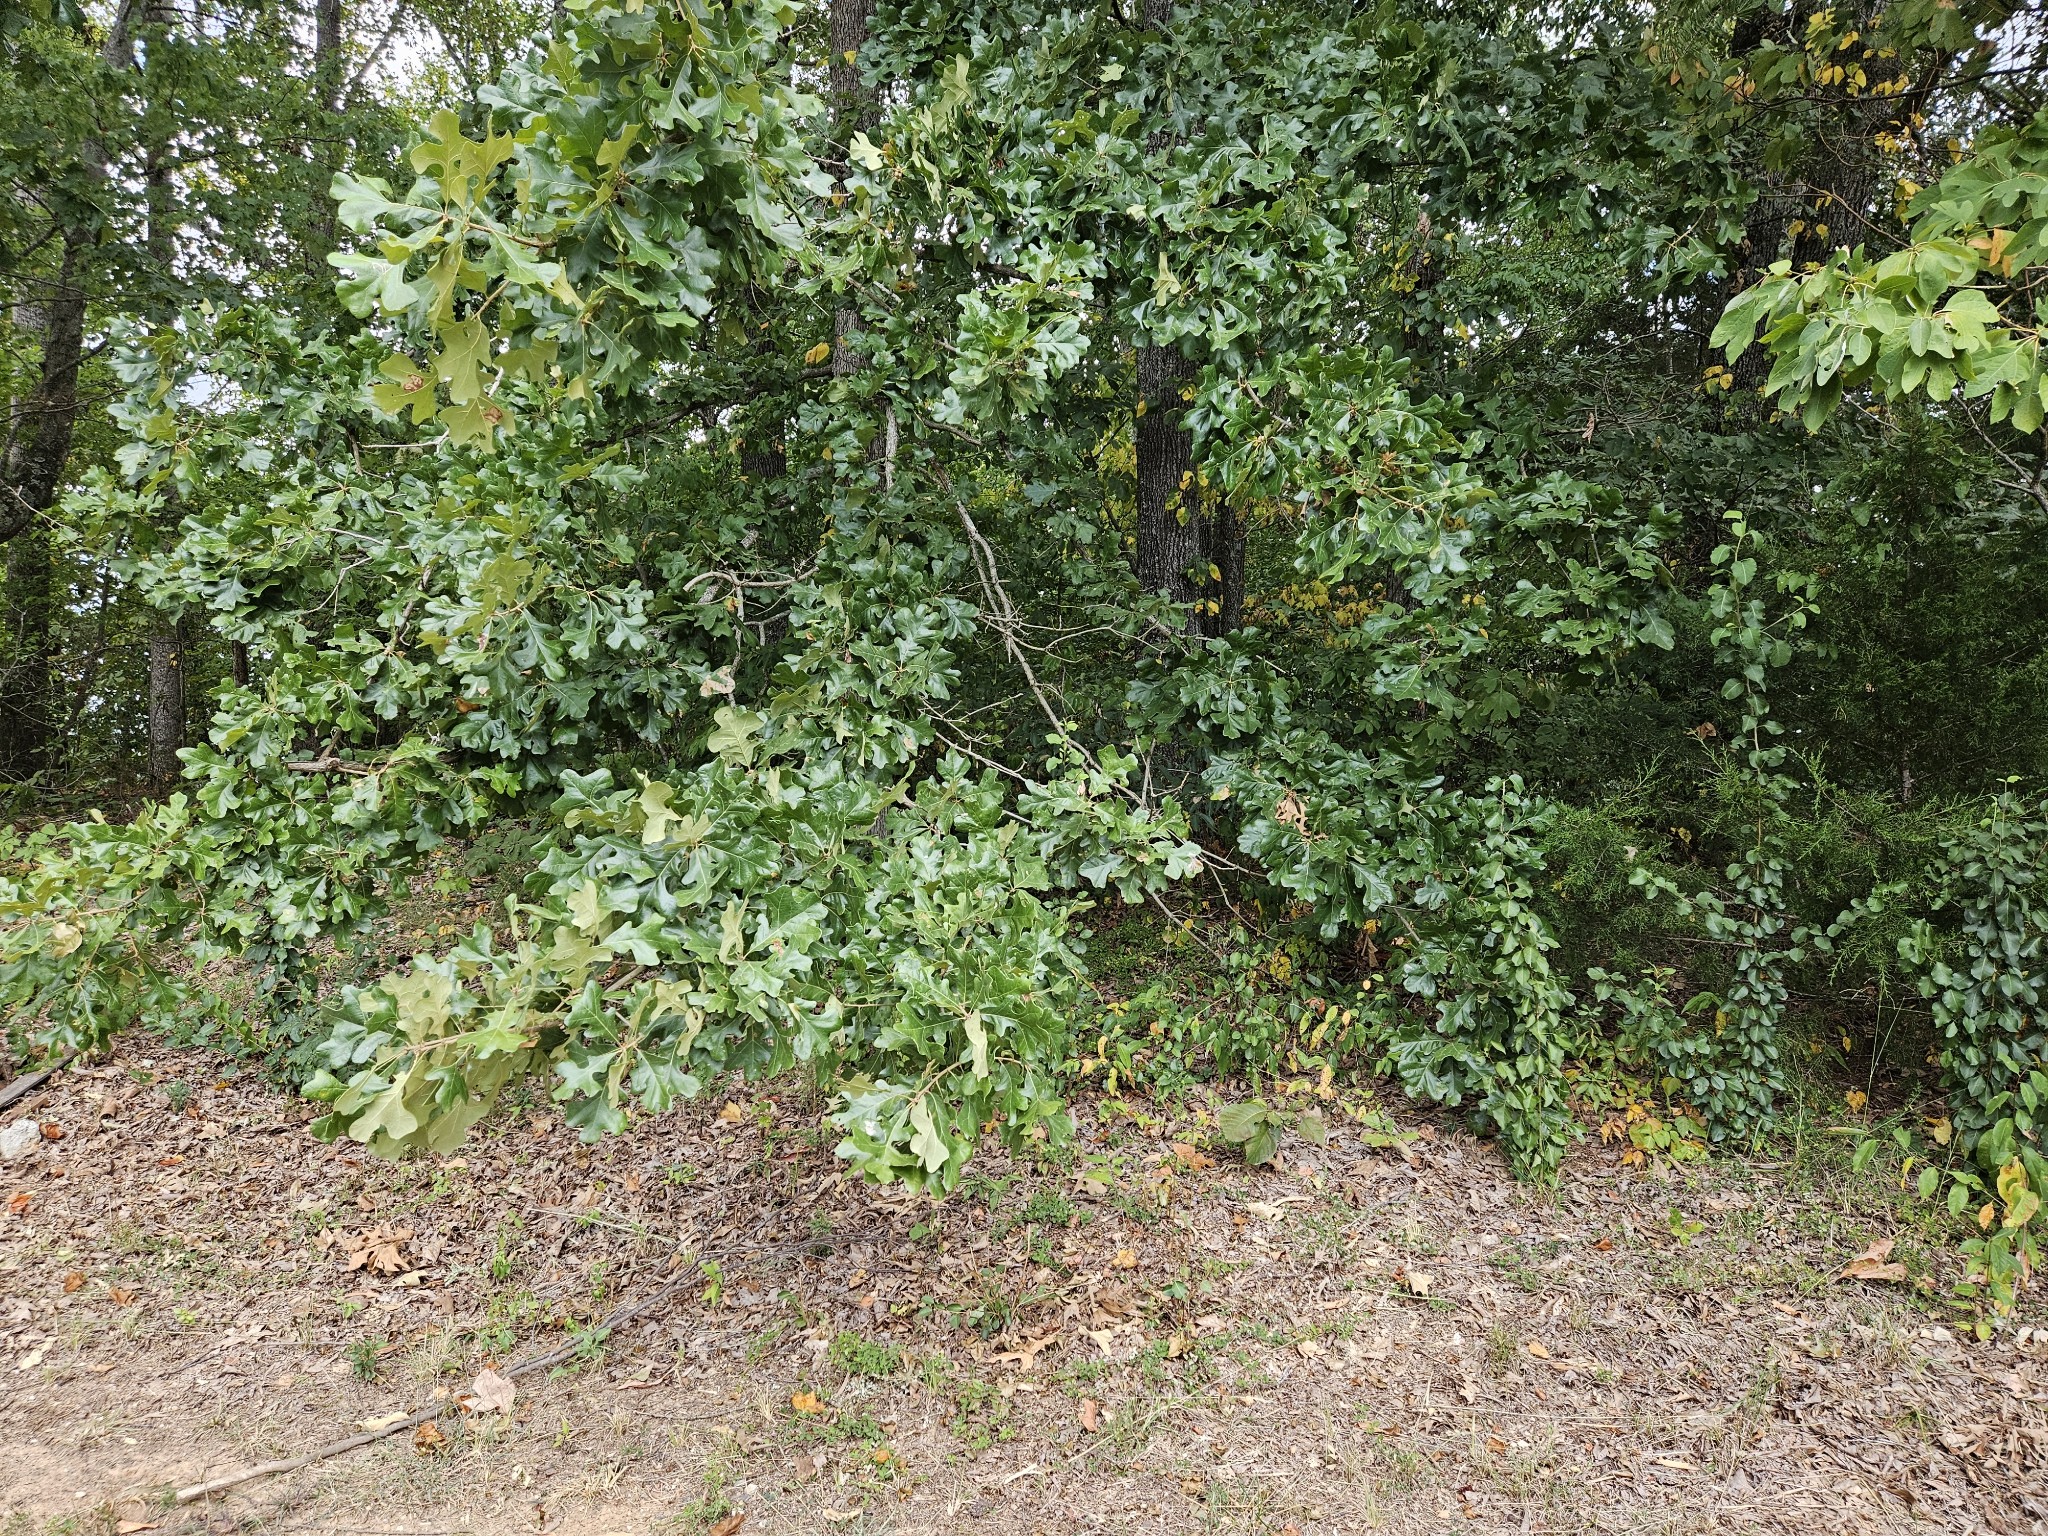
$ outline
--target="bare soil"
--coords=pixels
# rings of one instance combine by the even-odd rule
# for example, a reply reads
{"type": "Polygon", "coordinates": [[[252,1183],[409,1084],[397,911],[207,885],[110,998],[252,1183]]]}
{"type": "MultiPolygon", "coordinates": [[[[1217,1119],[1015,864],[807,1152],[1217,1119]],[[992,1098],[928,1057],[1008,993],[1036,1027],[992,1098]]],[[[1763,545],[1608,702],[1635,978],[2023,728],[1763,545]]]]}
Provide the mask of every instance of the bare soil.
{"type": "Polygon", "coordinates": [[[55,1133],[0,1180],[0,1532],[892,1533],[1479,1532],[2048,1532],[2048,1322],[2038,1310],[1988,1344],[1971,1339],[1941,1298],[1953,1257],[1829,1146],[1796,1147],[1778,1162],[1630,1169],[1595,1137],[1580,1147],[1556,1192],[1517,1187],[1490,1146],[1401,1110],[1402,1141],[1375,1147],[1340,1113],[1328,1147],[1289,1143],[1278,1166],[1252,1170],[1212,1143],[1203,1108],[1081,1104],[1076,1146],[1033,1162],[989,1150],[945,1205],[843,1180],[815,1109],[797,1089],[700,1104],[587,1148],[545,1108],[506,1109],[458,1156],[392,1165],[309,1137],[306,1107],[216,1056],[140,1045],[101,1066],[72,1069],[15,1108],[55,1133]],[[440,1405],[428,1427],[182,1508],[170,1491],[440,1405]],[[475,1380],[571,1343],[581,1349],[563,1368],[519,1377],[509,1413],[479,1399],[475,1380]],[[1907,1283],[1840,1279],[1850,1258],[1894,1236],[1907,1283]],[[603,1319],[652,1299],[652,1311],[604,1333],[603,1319]]]}

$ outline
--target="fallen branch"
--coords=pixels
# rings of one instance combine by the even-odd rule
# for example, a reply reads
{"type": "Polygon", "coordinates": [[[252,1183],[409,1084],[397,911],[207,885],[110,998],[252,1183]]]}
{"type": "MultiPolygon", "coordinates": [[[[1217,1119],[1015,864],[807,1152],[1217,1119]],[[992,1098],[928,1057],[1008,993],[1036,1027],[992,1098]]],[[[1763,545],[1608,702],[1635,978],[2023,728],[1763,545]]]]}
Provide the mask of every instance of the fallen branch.
{"type": "Polygon", "coordinates": [[[75,1049],[45,1068],[18,1076],[0,1090],[0,1109],[7,1107],[25,1096],[74,1061],[78,1053],[75,1049]]]}
{"type": "MultiPolygon", "coordinates": [[[[259,1479],[291,1473],[385,1439],[456,1411],[457,1405],[451,1402],[436,1404],[388,1425],[339,1440],[297,1457],[263,1463],[177,1491],[174,1501],[181,1506],[214,1496],[259,1479]]],[[[694,1258],[648,1298],[613,1311],[594,1331],[606,1333],[649,1313],[694,1278],[703,1260],[694,1258]]],[[[509,1380],[549,1369],[572,1358],[585,1347],[582,1341],[569,1343],[502,1372],[509,1380]]]]}

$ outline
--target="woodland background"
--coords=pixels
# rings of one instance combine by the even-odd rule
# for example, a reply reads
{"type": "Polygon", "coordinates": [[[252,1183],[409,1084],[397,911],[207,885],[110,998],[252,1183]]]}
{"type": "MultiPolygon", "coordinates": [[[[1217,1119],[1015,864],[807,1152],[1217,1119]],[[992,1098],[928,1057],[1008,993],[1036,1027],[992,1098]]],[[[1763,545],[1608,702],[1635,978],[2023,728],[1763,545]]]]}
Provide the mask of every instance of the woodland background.
{"type": "Polygon", "coordinates": [[[2039,331],[2048,297],[2048,21],[2004,0],[1808,5],[1023,4],[1011,0],[315,5],[9,2],[0,21],[0,254],[8,399],[0,611],[0,1004],[23,1067],[142,1026],[247,1052],[333,1107],[325,1134],[447,1151],[512,1082],[533,1081],[594,1137],[738,1072],[815,1074],[856,1169],[947,1190],[981,1135],[1056,1142],[1074,1086],[1169,1093],[1221,1074],[1259,1089],[1221,1129],[1259,1162],[1288,1134],[1322,1135],[1318,1094],[1363,1073],[1468,1116],[1532,1179],[1605,1122],[1649,1159],[1761,1144],[1819,1073],[1875,1131],[1862,1151],[1954,1213],[1967,1307],[1997,1317],[2037,1262],[2048,1035],[2043,1006],[2048,460],[2039,331]],[[503,888],[503,906],[409,965],[375,940],[449,838],[503,888]]]}

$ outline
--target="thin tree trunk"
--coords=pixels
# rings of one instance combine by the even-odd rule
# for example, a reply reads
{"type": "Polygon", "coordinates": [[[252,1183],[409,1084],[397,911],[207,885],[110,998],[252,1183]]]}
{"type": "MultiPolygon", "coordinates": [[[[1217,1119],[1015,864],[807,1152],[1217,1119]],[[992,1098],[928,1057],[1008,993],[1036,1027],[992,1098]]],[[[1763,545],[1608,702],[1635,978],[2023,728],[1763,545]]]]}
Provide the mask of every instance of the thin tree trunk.
{"type": "MultiPolygon", "coordinates": [[[[185,628],[179,613],[152,607],[147,638],[148,710],[147,776],[150,787],[162,792],[176,782],[181,766],[177,754],[186,742],[185,628]]],[[[178,217],[166,143],[150,144],[144,161],[145,203],[147,214],[146,248],[166,293],[175,291],[175,225],[178,217]]],[[[164,545],[175,539],[179,516],[175,490],[168,492],[159,523],[159,538],[164,545]]],[[[177,16],[165,0],[152,0],[145,19],[161,35],[168,31],[177,16]]]]}
{"type": "Polygon", "coordinates": [[[147,638],[148,678],[148,779],[151,786],[160,790],[176,783],[182,766],[177,753],[183,747],[186,723],[185,702],[185,626],[180,617],[155,609],[147,638]]]}
{"type": "Polygon", "coordinates": [[[1234,508],[1219,502],[1208,519],[1208,527],[1213,541],[1212,562],[1221,573],[1216,598],[1219,607],[1208,633],[1217,636],[1227,635],[1242,626],[1245,591],[1245,571],[1248,529],[1247,520],[1234,508]]]}
{"type": "MultiPolygon", "coordinates": [[[[863,82],[858,65],[858,52],[865,43],[876,0],[831,0],[828,16],[828,45],[830,50],[828,79],[834,139],[845,145],[856,132],[872,125],[878,114],[877,94],[863,82]]],[[[849,303],[835,309],[830,367],[833,378],[846,378],[860,371],[862,361],[854,343],[861,330],[860,309],[849,303]]],[[[882,449],[880,432],[869,447],[869,459],[879,459],[882,449]]]]}

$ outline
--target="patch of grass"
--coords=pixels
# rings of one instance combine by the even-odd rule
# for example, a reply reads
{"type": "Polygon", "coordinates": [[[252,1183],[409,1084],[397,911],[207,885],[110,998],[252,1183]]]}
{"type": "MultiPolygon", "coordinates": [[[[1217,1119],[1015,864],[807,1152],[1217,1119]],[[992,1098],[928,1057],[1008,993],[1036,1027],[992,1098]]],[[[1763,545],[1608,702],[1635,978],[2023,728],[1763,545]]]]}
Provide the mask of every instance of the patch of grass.
{"type": "Polygon", "coordinates": [[[901,1366],[904,1357],[901,1349],[894,1345],[866,1339],[852,1331],[840,1331],[828,1346],[828,1360],[836,1368],[855,1376],[878,1379],[891,1375],[901,1366]]]}
{"type": "Polygon", "coordinates": [[[380,1373],[380,1358],[388,1342],[381,1339],[361,1339],[350,1344],[345,1352],[351,1373],[357,1380],[367,1383],[376,1382],[380,1373]]]}

